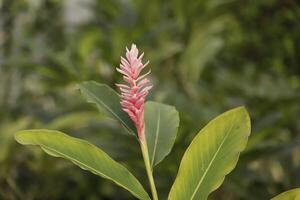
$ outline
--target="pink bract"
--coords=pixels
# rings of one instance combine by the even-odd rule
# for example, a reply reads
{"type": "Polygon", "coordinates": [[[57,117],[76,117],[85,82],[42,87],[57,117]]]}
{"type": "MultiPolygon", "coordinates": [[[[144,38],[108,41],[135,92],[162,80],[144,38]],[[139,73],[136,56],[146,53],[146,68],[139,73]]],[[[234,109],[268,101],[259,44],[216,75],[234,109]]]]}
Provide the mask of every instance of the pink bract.
{"type": "Polygon", "coordinates": [[[144,131],[145,127],[144,116],[144,105],[147,94],[148,95],[149,91],[152,87],[152,85],[146,77],[150,72],[150,71],[142,75],[140,75],[141,72],[146,66],[149,62],[147,62],[144,64],[142,63],[143,53],[139,56],[139,52],[135,44],[132,44],[130,51],[126,47],[126,58],[121,57],[121,62],[120,67],[115,69],[122,74],[124,81],[128,84],[115,84],[120,88],[121,94],[121,102],[122,108],[129,116],[134,123],[137,130],[138,136],[140,140],[144,140],[144,131]]]}

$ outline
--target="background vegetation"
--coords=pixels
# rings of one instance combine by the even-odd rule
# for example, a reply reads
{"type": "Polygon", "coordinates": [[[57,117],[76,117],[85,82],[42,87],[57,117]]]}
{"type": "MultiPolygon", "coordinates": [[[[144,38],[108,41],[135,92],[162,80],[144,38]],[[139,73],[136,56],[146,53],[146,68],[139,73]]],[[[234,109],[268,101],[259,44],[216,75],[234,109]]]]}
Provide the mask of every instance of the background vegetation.
{"type": "Polygon", "coordinates": [[[48,156],[37,148],[27,148],[16,143],[13,138],[13,133],[18,130],[29,128],[48,128],[62,130],[74,136],[84,138],[99,146],[125,165],[140,179],[147,180],[137,142],[133,138],[127,137],[117,123],[99,114],[95,107],[86,103],[75,88],[75,84],[84,80],[94,80],[108,84],[115,88],[114,83],[121,80],[120,75],[115,71],[125,47],[134,42],[146,53],[146,59],[150,60],[151,76],[155,86],[149,99],[155,100],[176,106],[180,113],[181,122],[177,140],[173,150],[166,160],[158,166],[155,176],[161,198],[165,199],[176,175],[179,163],[185,149],[195,135],[211,118],[233,107],[245,104],[252,118],[253,130],[246,150],[242,155],[237,167],[226,179],[222,186],[210,196],[210,199],[227,200],[265,200],[283,191],[300,186],[300,3],[295,0],[266,0],[262,1],[246,0],[172,0],[168,1],[158,0],[145,1],[129,0],[5,0],[1,2],[0,60],[0,199],[11,200],[52,199],[133,199],[127,192],[109,182],[82,170],[68,162],[48,156]]]}

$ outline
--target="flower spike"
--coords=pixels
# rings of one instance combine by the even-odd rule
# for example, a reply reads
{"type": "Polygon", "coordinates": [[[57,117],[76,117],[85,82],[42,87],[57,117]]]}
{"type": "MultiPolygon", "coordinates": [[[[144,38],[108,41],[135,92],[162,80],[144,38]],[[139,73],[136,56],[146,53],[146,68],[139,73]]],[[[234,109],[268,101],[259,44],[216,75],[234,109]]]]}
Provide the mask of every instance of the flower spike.
{"type": "Polygon", "coordinates": [[[152,87],[152,85],[146,77],[150,72],[150,71],[142,75],[140,75],[141,72],[146,66],[149,62],[144,63],[143,65],[142,60],[144,53],[138,56],[139,52],[135,44],[132,44],[131,49],[126,48],[126,58],[121,57],[121,62],[120,67],[115,69],[122,74],[124,81],[128,84],[116,84],[119,88],[121,92],[121,102],[122,108],[129,116],[134,123],[137,130],[138,136],[141,142],[144,140],[145,125],[144,118],[144,105],[147,94],[148,95],[149,91],[152,87]]]}

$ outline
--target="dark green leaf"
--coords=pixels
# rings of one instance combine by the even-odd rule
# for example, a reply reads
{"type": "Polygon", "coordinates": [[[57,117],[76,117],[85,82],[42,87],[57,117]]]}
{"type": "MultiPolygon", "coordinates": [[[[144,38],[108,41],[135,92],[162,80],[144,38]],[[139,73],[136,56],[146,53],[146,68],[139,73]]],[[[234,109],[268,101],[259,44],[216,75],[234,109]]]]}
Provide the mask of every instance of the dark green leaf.
{"type": "Polygon", "coordinates": [[[95,103],[100,111],[105,113],[122,124],[130,134],[135,135],[135,128],[132,122],[128,116],[121,108],[119,95],[112,89],[108,86],[107,85],[98,83],[94,81],[88,81],[80,84],[78,84],[78,87],[82,93],[86,98],[88,102],[93,103],[95,103]]]}
{"type": "Polygon", "coordinates": [[[146,130],[145,131],[148,149],[151,167],[153,168],[154,166],[164,159],[165,156],[169,154],[172,148],[175,141],[178,128],[179,124],[179,117],[178,113],[175,108],[175,107],[159,103],[148,101],[145,106],[145,126],[146,130]]]}

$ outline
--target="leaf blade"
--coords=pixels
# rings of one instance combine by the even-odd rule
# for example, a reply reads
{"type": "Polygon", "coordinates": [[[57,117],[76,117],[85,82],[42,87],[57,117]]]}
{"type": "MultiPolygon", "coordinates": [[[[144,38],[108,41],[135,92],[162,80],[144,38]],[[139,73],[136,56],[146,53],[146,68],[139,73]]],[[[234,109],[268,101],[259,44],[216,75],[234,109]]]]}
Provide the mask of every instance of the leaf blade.
{"type": "Polygon", "coordinates": [[[132,122],[126,113],[122,110],[120,102],[120,98],[118,94],[113,89],[108,86],[107,85],[98,83],[94,81],[87,81],[77,85],[78,88],[81,92],[86,98],[89,103],[95,103],[100,111],[100,112],[104,112],[112,118],[120,122],[131,135],[136,135],[136,130],[132,122]]]}
{"type": "Polygon", "coordinates": [[[296,200],[300,199],[300,188],[296,188],[296,189],[289,190],[278,195],[272,198],[271,200],[296,200]]]}
{"type": "Polygon", "coordinates": [[[83,140],[69,136],[61,132],[57,131],[47,130],[42,129],[38,130],[27,130],[21,131],[16,133],[15,138],[20,144],[27,145],[38,145],[48,154],[55,157],[60,157],[68,160],[72,162],[76,165],[85,170],[87,170],[97,175],[110,180],[129,191],[136,197],[140,199],[150,199],[148,195],[142,186],[136,178],[124,167],[120,164],[115,161],[111,158],[103,151],[95,146],[83,140]]]}
{"type": "Polygon", "coordinates": [[[179,124],[179,116],[177,111],[175,107],[155,102],[151,101],[147,101],[145,105],[145,131],[147,144],[149,155],[151,167],[152,168],[164,159],[170,152],[174,144],[176,137],[179,124]]]}
{"type": "Polygon", "coordinates": [[[169,194],[169,199],[175,200],[179,199],[202,200],[207,199],[208,194],[220,186],[227,174],[232,171],[236,164],[240,153],[246,146],[247,139],[250,133],[250,118],[245,108],[240,107],[226,112],[209,122],[195,137],[186,151],[182,159],[177,176],[169,194]]]}

